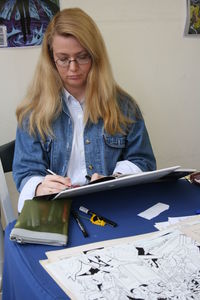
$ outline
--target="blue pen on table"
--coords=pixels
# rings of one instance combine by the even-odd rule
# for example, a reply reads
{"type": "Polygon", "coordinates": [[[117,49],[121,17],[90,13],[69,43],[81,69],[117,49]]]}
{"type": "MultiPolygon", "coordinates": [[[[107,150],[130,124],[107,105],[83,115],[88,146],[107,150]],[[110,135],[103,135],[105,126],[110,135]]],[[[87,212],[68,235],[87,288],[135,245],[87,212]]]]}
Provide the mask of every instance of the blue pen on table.
{"type": "Polygon", "coordinates": [[[95,215],[101,220],[102,220],[106,223],[114,227],[118,226],[116,225],[118,224],[98,214],[93,211],[90,210],[82,206],[80,206],[79,210],[87,214],[92,216],[95,215]]]}
{"type": "Polygon", "coordinates": [[[78,225],[83,234],[84,237],[88,237],[88,234],[85,228],[84,227],[84,226],[79,217],[78,213],[77,213],[73,210],[71,210],[71,213],[78,225]]]}

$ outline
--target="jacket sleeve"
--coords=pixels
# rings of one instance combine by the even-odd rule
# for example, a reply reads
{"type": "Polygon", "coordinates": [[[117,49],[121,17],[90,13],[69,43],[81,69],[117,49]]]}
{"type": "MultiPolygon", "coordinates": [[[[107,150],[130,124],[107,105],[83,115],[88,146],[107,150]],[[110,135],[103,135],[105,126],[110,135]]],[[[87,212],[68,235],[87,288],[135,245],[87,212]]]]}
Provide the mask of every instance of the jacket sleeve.
{"type": "Polygon", "coordinates": [[[121,110],[124,114],[126,116],[132,121],[125,130],[126,130],[125,147],[123,151],[123,160],[127,160],[131,162],[137,166],[143,171],[152,171],[156,169],[156,162],[150,140],[141,111],[136,102],[130,97],[126,95],[122,95],[118,98],[119,100],[119,106],[121,110]]]}
{"type": "Polygon", "coordinates": [[[128,160],[135,164],[136,165],[143,171],[151,171],[156,169],[156,162],[152,148],[148,133],[143,119],[141,115],[140,118],[136,119],[134,123],[132,123],[129,127],[128,133],[126,137],[126,145],[124,151],[124,156],[123,158],[128,160]]]}
{"type": "Polygon", "coordinates": [[[36,176],[46,176],[46,170],[49,166],[49,158],[50,146],[51,142],[50,139],[46,141],[42,141],[39,136],[33,137],[24,129],[18,126],[16,136],[15,149],[13,165],[13,178],[15,182],[18,191],[20,192],[26,183],[31,177],[36,176]]]}

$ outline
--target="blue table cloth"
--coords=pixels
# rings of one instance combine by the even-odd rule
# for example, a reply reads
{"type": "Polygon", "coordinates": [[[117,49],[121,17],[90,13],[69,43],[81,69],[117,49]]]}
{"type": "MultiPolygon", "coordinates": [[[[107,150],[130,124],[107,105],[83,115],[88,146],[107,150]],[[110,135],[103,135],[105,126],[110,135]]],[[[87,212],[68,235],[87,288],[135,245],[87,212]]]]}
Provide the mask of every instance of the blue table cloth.
{"type": "MultiPolygon", "coordinates": [[[[189,183],[185,180],[158,182],[102,192],[77,197],[73,199],[72,206],[77,212],[81,205],[86,207],[116,222],[119,226],[115,227],[107,225],[103,227],[94,225],[87,218],[82,220],[89,234],[89,238],[85,238],[73,218],[70,217],[69,230],[69,238],[67,247],[72,247],[105,240],[124,237],[151,232],[157,230],[154,226],[155,222],[166,221],[168,217],[191,215],[195,214],[200,207],[200,187],[189,183]],[[151,220],[147,220],[136,215],[159,202],[169,204],[170,208],[151,220]]],[[[14,221],[6,228],[5,235],[5,255],[3,277],[3,300],[38,300],[69,299],[67,296],[42,267],[38,261],[46,258],[45,251],[60,249],[64,247],[49,246],[26,244],[22,245],[9,241],[9,235],[15,223],[14,221]]]]}

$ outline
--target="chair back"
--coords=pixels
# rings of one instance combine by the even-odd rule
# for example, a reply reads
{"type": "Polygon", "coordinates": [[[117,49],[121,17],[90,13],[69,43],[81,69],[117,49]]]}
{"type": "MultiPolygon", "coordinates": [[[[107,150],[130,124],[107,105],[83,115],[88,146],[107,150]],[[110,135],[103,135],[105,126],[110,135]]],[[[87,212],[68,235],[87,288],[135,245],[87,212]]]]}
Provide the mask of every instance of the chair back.
{"type": "MultiPolygon", "coordinates": [[[[4,217],[5,225],[6,225],[15,219],[14,213],[9,193],[5,176],[5,173],[13,171],[12,170],[12,166],[14,154],[15,141],[0,146],[0,206],[2,210],[4,217]]],[[[2,297],[2,277],[3,271],[4,251],[4,234],[2,225],[1,220],[1,213],[0,215],[0,300],[2,297]]]]}
{"type": "Polygon", "coordinates": [[[11,172],[12,170],[12,165],[14,156],[15,140],[14,140],[10,142],[0,146],[0,157],[2,164],[4,172],[4,173],[11,172]]]}
{"type": "Polygon", "coordinates": [[[0,200],[1,206],[5,220],[6,225],[14,220],[15,218],[13,210],[9,193],[6,181],[5,174],[5,173],[13,171],[12,170],[12,166],[14,154],[15,141],[13,141],[8,143],[1,146],[0,147],[0,200]]]}

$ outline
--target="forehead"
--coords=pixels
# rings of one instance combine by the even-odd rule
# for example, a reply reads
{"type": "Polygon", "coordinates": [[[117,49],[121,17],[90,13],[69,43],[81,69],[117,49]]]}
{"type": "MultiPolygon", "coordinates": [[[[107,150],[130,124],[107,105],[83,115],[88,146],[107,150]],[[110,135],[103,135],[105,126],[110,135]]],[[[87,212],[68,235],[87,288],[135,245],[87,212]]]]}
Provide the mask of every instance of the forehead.
{"type": "Polygon", "coordinates": [[[85,50],[81,44],[79,42],[74,36],[66,36],[55,35],[53,39],[52,46],[53,52],[56,53],[64,53],[70,55],[72,55],[80,52],[84,50],[85,50]]]}

